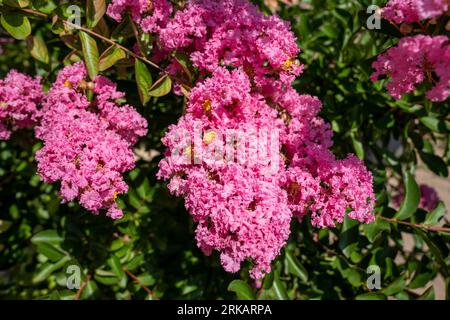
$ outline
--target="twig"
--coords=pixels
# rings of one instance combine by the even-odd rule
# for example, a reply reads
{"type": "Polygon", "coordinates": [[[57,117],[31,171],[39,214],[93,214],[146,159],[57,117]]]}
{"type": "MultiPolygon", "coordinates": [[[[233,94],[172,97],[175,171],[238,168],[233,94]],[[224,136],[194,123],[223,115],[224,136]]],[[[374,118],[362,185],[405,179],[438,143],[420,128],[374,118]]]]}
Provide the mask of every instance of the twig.
{"type": "MultiPolygon", "coordinates": [[[[99,39],[103,40],[103,41],[124,51],[134,58],[142,61],[163,72],[167,75],[167,71],[166,71],[155,63],[135,53],[131,50],[104,36],[99,34],[94,31],[72,23],[66,20],[60,19],[64,24],[68,26],[87,33],[99,39]]],[[[29,9],[18,9],[23,12],[34,15],[48,19],[49,15],[35,10],[29,9]]]]}
{"type": "Polygon", "coordinates": [[[91,279],[91,277],[90,273],[87,277],[86,281],[84,281],[78,290],[74,298],[74,300],[79,300],[84,290],[88,283],[91,279]]]}
{"type": "Polygon", "coordinates": [[[431,226],[423,224],[417,224],[404,221],[393,218],[389,218],[381,216],[378,218],[392,223],[396,223],[401,224],[415,228],[420,228],[431,231],[444,232],[450,232],[450,228],[446,227],[435,226],[431,226]]]}
{"type": "Polygon", "coordinates": [[[129,277],[133,279],[133,281],[137,284],[145,291],[156,300],[160,300],[150,289],[143,285],[139,279],[132,273],[128,270],[127,269],[123,269],[123,270],[129,277]]]}

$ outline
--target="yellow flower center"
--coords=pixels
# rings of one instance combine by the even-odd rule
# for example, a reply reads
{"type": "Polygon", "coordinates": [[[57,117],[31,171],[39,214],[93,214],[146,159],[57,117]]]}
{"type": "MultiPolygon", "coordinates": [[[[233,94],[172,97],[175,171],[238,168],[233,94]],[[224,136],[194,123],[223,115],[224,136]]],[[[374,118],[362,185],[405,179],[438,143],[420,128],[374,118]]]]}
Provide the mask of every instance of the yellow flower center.
{"type": "Polygon", "coordinates": [[[283,69],[287,71],[288,70],[294,65],[299,65],[299,61],[298,60],[291,57],[292,58],[288,58],[283,64],[283,69]]]}
{"type": "Polygon", "coordinates": [[[69,87],[71,86],[71,84],[69,80],[67,80],[64,82],[64,86],[69,87]]]}
{"type": "Polygon", "coordinates": [[[205,132],[203,140],[206,144],[210,144],[212,142],[216,139],[217,135],[215,131],[210,131],[206,133],[205,132]]]}
{"type": "Polygon", "coordinates": [[[118,196],[118,193],[116,192],[114,192],[113,197],[113,199],[115,202],[118,196]]]}
{"type": "Polygon", "coordinates": [[[203,109],[205,112],[209,112],[211,109],[211,105],[212,105],[210,100],[208,98],[203,104],[203,109]]]}
{"type": "Polygon", "coordinates": [[[8,105],[6,102],[0,102],[0,108],[6,108],[8,105]]]}

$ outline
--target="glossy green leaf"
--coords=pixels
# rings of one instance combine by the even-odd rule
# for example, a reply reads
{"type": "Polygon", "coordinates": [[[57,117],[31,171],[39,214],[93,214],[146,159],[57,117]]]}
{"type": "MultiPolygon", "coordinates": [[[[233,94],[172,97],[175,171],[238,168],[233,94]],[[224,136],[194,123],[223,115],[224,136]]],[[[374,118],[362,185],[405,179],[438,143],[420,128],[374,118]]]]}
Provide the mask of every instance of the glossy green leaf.
{"type": "Polygon", "coordinates": [[[3,12],[0,19],[1,24],[9,34],[13,37],[18,40],[23,40],[27,38],[31,33],[31,26],[28,18],[22,14],[17,13],[3,12]]]}
{"type": "Polygon", "coordinates": [[[379,219],[377,219],[377,220],[369,224],[367,224],[363,226],[364,230],[364,232],[366,236],[370,242],[374,242],[377,237],[384,231],[390,231],[390,226],[389,222],[379,219]]]}
{"type": "Polygon", "coordinates": [[[37,35],[33,36],[29,36],[27,39],[27,46],[33,58],[34,58],[39,61],[44,63],[47,64],[49,63],[49,55],[47,47],[44,41],[41,36],[37,35]]]}
{"type": "Polygon", "coordinates": [[[304,266],[299,262],[297,258],[287,251],[285,251],[286,261],[287,267],[289,272],[294,275],[300,278],[303,282],[307,282],[308,280],[308,273],[304,266]]]}
{"type": "Polygon", "coordinates": [[[116,46],[113,45],[103,52],[99,58],[99,71],[104,71],[110,68],[116,64],[119,61],[126,58],[126,53],[121,49],[116,46]]]}
{"type": "Polygon", "coordinates": [[[425,221],[424,224],[433,226],[438,224],[438,223],[443,216],[445,215],[446,211],[446,210],[445,206],[443,202],[439,202],[435,209],[428,213],[425,221]]]}
{"type": "Polygon", "coordinates": [[[253,292],[253,291],[249,285],[245,282],[241,280],[235,280],[230,283],[228,287],[228,291],[231,291],[236,293],[237,297],[237,299],[242,300],[254,300],[255,298],[253,292]]]}
{"type": "Polygon", "coordinates": [[[32,282],[35,284],[40,283],[44,281],[54,272],[60,269],[65,266],[67,262],[68,262],[72,259],[68,256],[64,256],[61,260],[55,263],[45,263],[37,272],[32,279],[32,282]]]}
{"type": "Polygon", "coordinates": [[[400,208],[395,216],[396,218],[401,220],[405,220],[411,217],[416,211],[418,207],[420,200],[420,196],[421,196],[419,187],[416,182],[413,176],[410,172],[406,172],[404,176],[405,194],[404,199],[400,207],[400,208]]]}
{"type": "Polygon", "coordinates": [[[440,176],[447,177],[448,177],[448,169],[446,163],[439,157],[433,154],[424,152],[419,152],[421,158],[428,168],[436,174],[440,176]]]}
{"type": "Polygon", "coordinates": [[[166,95],[171,91],[172,85],[172,81],[168,75],[165,75],[153,84],[148,93],[150,96],[155,97],[161,97],[166,95]]]}
{"type": "Polygon", "coordinates": [[[3,0],[3,3],[9,6],[17,8],[25,8],[29,6],[30,5],[30,1],[28,0],[3,0]]]}
{"type": "Polygon", "coordinates": [[[39,243],[37,246],[37,251],[42,254],[49,258],[50,260],[54,261],[58,261],[63,258],[66,254],[61,250],[54,246],[48,243],[39,243]]]}
{"type": "Polygon", "coordinates": [[[87,20],[87,24],[89,28],[94,28],[100,20],[104,15],[106,11],[106,1],[104,0],[87,0],[86,11],[87,20]]]}
{"type": "Polygon", "coordinates": [[[81,30],[79,34],[80,37],[84,59],[88,72],[89,76],[93,81],[98,74],[99,70],[99,54],[96,41],[87,33],[81,30]]]}
{"type": "Polygon", "coordinates": [[[144,62],[143,62],[136,58],[135,63],[135,77],[141,102],[143,105],[147,104],[151,97],[150,92],[150,88],[151,90],[153,84],[151,75],[147,67],[144,62]]]}
{"type": "Polygon", "coordinates": [[[34,235],[31,239],[31,242],[36,245],[37,245],[41,243],[47,243],[55,245],[61,243],[65,240],[60,236],[59,236],[55,230],[43,230],[34,235]]]}
{"type": "Polygon", "coordinates": [[[445,132],[446,130],[445,122],[442,121],[442,120],[432,117],[423,117],[419,119],[426,127],[435,132],[445,132]]]}

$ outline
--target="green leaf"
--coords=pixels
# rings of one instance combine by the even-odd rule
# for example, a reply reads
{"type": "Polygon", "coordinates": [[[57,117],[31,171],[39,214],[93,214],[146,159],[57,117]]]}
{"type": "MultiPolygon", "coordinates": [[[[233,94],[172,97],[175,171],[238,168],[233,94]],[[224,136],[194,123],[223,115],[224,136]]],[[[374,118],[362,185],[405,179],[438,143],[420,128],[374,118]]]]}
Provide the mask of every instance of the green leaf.
{"type": "Polygon", "coordinates": [[[30,1],[28,0],[3,0],[3,3],[9,6],[17,8],[24,8],[29,6],[30,5],[30,1]]]}
{"type": "Polygon", "coordinates": [[[151,275],[147,273],[140,274],[142,275],[137,276],[137,280],[138,279],[140,284],[144,286],[151,286],[155,284],[155,278],[151,275]]]}
{"type": "Polygon", "coordinates": [[[286,262],[287,266],[289,273],[290,273],[300,278],[303,282],[307,282],[308,278],[308,273],[306,269],[304,267],[298,260],[298,259],[289,252],[285,250],[286,262]]]}
{"type": "Polygon", "coordinates": [[[405,276],[403,275],[390,284],[389,286],[384,289],[383,288],[383,293],[387,296],[392,296],[402,291],[403,291],[406,286],[405,276]]]}
{"type": "Polygon", "coordinates": [[[172,85],[172,81],[168,75],[164,75],[164,76],[154,83],[150,89],[148,93],[150,96],[157,97],[161,97],[166,95],[171,91],[172,85]]]}
{"type": "Polygon", "coordinates": [[[419,119],[426,127],[435,132],[444,132],[446,131],[446,127],[445,122],[439,119],[432,117],[423,117],[419,119]]]}
{"type": "Polygon", "coordinates": [[[419,154],[424,163],[426,164],[428,168],[436,174],[443,177],[448,177],[449,172],[446,163],[439,157],[431,153],[421,152],[419,152],[419,154]]]}
{"type": "Polygon", "coordinates": [[[117,256],[113,254],[109,260],[108,259],[108,264],[116,275],[119,277],[122,277],[124,273],[123,269],[122,271],[122,266],[120,261],[118,257],[117,256]]]}
{"type": "Polygon", "coordinates": [[[95,281],[91,280],[86,284],[81,296],[82,299],[95,298],[98,292],[98,287],[95,281]]]}
{"type": "Polygon", "coordinates": [[[47,243],[39,243],[37,246],[37,251],[42,254],[49,258],[50,260],[54,261],[58,261],[63,258],[66,254],[63,251],[52,245],[47,243]]]}
{"type": "Polygon", "coordinates": [[[343,223],[339,241],[339,247],[342,251],[346,257],[350,257],[352,252],[357,248],[357,242],[359,237],[359,233],[358,228],[359,224],[357,220],[352,219],[346,214],[344,218],[344,222],[343,223]]]}
{"type": "Polygon", "coordinates": [[[384,220],[378,219],[377,220],[369,224],[367,224],[363,226],[364,232],[369,241],[373,243],[379,234],[383,231],[390,231],[390,223],[384,220]]]}
{"type": "Polygon", "coordinates": [[[176,61],[179,63],[182,68],[184,72],[188,77],[191,82],[193,77],[191,70],[191,67],[189,59],[189,56],[183,53],[176,53],[175,56],[176,61]]]}
{"type": "Polygon", "coordinates": [[[354,134],[351,135],[351,136],[353,147],[355,151],[357,156],[360,160],[364,160],[365,154],[364,148],[362,143],[356,138],[354,134]]]}
{"type": "Polygon", "coordinates": [[[152,78],[150,73],[147,67],[143,62],[136,58],[135,63],[135,77],[141,102],[143,105],[147,104],[151,97],[149,92],[152,87],[152,78]]]}
{"type": "Polygon", "coordinates": [[[367,293],[358,295],[355,299],[358,300],[386,300],[386,296],[384,294],[375,292],[370,292],[372,293],[367,293]]]}
{"type": "Polygon", "coordinates": [[[99,54],[96,42],[90,35],[83,31],[80,31],[79,35],[81,41],[83,54],[87,69],[91,79],[93,81],[98,74],[99,70],[99,54]]]}
{"type": "Polygon", "coordinates": [[[130,271],[134,271],[135,270],[139,267],[144,263],[145,258],[143,254],[140,254],[135,257],[126,265],[126,269],[130,271]]]}
{"type": "Polygon", "coordinates": [[[109,276],[107,276],[95,274],[94,278],[95,280],[96,281],[104,285],[109,286],[118,284],[121,278],[115,275],[109,276]]]}
{"type": "Polygon", "coordinates": [[[279,300],[288,300],[289,298],[286,292],[284,285],[280,279],[279,275],[275,274],[273,285],[273,287],[272,288],[276,298],[279,300]]]}
{"type": "Polygon", "coordinates": [[[1,24],[9,34],[13,37],[18,40],[23,40],[27,38],[31,33],[31,26],[29,21],[27,17],[23,15],[18,13],[14,13],[4,12],[0,19],[1,24]]]}
{"type": "Polygon", "coordinates": [[[239,300],[254,300],[255,298],[253,292],[253,291],[249,285],[245,282],[241,280],[235,280],[230,283],[228,287],[228,291],[231,291],[236,293],[238,301],[239,300]]]}
{"type": "Polygon", "coordinates": [[[416,211],[418,207],[420,200],[420,196],[421,196],[419,187],[416,182],[413,176],[410,172],[406,172],[404,176],[405,194],[404,199],[399,210],[395,216],[396,219],[404,220],[410,218],[416,211]]]}
{"type": "Polygon", "coordinates": [[[114,45],[113,45],[103,52],[101,56],[99,58],[99,71],[104,71],[115,65],[116,62],[126,58],[126,53],[121,49],[114,45]]]}
{"type": "Polygon", "coordinates": [[[45,231],[41,231],[36,234],[31,238],[31,242],[36,245],[38,245],[42,243],[47,243],[55,245],[61,243],[65,240],[60,236],[59,236],[55,230],[43,230],[45,231]]]}
{"type": "Polygon", "coordinates": [[[32,279],[32,284],[37,284],[44,281],[54,272],[62,268],[65,264],[71,260],[71,258],[67,256],[65,256],[59,261],[55,263],[45,263],[38,271],[32,279]]]}
{"type": "Polygon", "coordinates": [[[446,211],[446,210],[445,206],[443,202],[439,202],[435,209],[428,214],[424,223],[424,224],[433,226],[437,224],[438,224],[439,220],[445,215],[446,211]]]}
{"type": "Polygon", "coordinates": [[[39,61],[45,63],[43,64],[48,64],[49,62],[49,56],[47,47],[44,41],[41,36],[37,35],[33,36],[29,36],[27,39],[27,44],[28,50],[29,50],[32,57],[39,61]]]}
{"type": "Polygon", "coordinates": [[[89,28],[94,28],[100,20],[104,15],[106,11],[106,1],[104,0],[87,0],[86,14],[87,18],[87,24],[89,28]]]}

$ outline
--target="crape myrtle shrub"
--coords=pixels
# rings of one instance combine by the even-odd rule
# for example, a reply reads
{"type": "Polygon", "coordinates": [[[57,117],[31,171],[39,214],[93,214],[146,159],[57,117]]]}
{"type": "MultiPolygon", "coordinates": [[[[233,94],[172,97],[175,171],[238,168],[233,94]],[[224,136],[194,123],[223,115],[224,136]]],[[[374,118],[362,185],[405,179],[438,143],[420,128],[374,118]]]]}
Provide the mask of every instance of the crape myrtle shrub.
{"type": "MultiPolygon", "coordinates": [[[[71,1],[5,1],[1,1],[0,114],[0,291],[3,298],[74,299],[209,299],[228,298],[289,299],[432,299],[436,296],[431,281],[440,275],[448,295],[449,232],[444,207],[431,186],[416,184],[414,173],[419,162],[436,175],[447,177],[450,154],[448,106],[450,59],[448,1],[376,1],[382,9],[380,29],[366,29],[368,1],[253,1],[260,11],[246,1],[71,1]],[[211,130],[204,135],[203,144],[214,144],[218,134],[232,126],[280,129],[283,145],[278,157],[284,169],[268,178],[258,166],[178,165],[172,150],[179,142],[174,138],[178,129],[192,130],[194,123],[211,130]],[[249,13],[241,22],[251,32],[225,37],[231,27],[224,4],[249,13]],[[75,28],[67,10],[72,4],[80,8],[82,30],[75,28]],[[379,267],[381,283],[379,288],[368,287],[366,280],[379,267]],[[80,269],[80,288],[67,288],[76,269],[80,269]],[[246,212],[268,218],[269,224],[245,217],[246,212]],[[227,200],[228,189],[220,187],[226,179],[234,188],[227,200]],[[414,245],[406,250],[404,241],[409,237],[414,245]],[[222,43],[229,51],[213,51],[222,43]],[[212,16],[207,29],[202,29],[208,16],[212,16]],[[239,227],[249,225],[250,235],[239,227]],[[275,15],[291,24],[283,24],[275,15]]],[[[196,156],[196,147],[184,145],[188,159],[196,156]]]]}

